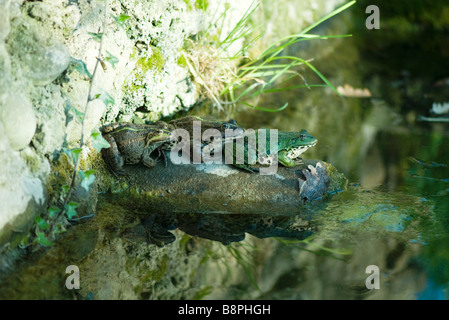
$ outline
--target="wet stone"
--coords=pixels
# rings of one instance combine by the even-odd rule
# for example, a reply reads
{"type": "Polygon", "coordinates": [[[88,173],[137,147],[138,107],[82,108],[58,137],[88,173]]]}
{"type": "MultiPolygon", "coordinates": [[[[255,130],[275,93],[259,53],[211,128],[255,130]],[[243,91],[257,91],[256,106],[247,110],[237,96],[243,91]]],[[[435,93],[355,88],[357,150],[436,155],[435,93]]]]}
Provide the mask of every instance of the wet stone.
{"type": "MultiPolygon", "coordinates": [[[[329,183],[332,179],[327,173],[327,168],[332,165],[312,160],[305,160],[303,165],[291,168],[279,167],[274,175],[262,175],[255,173],[249,173],[224,164],[194,164],[174,165],[169,161],[167,166],[160,162],[153,168],[147,168],[142,165],[124,165],[125,174],[117,177],[126,187],[119,192],[101,194],[102,201],[110,203],[141,218],[149,241],[161,246],[168,244],[176,239],[170,231],[177,228],[187,233],[227,244],[231,242],[244,240],[245,232],[261,238],[268,237],[281,237],[303,239],[314,232],[315,227],[312,221],[330,198],[325,196],[330,192],[329,183]],[[304,198],[315,200],[311,203],[304,198]],[[299,181],[302,181],[301,194],[299,181]]],[[[339,183],[334,182],[342,187],[346,182],[345,178],[339,183]]]]}

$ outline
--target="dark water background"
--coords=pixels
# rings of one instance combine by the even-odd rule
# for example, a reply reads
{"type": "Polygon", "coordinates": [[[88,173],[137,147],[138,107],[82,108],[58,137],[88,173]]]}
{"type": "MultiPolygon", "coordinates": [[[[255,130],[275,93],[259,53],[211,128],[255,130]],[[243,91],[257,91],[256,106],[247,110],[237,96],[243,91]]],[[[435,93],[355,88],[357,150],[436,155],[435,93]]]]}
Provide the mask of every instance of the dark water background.
{"type": "MultiPolygon", "coordinates": [[[[348,10],[311,32],[325,34],[353,34],[350,38],[307,41],[289,49],[288,54],[314,59],[312,64],[326,76],[335,87],[348,84],[355,88],[368,88],[373,96],[369,98],[340,97],[330,90],[319,88],[274,94],[264,101],[263,106],[270,107],[289,102],[288,108],[280,113],[266,115],[262,112],[251,110],[238,115],[238,121],[245,127],[266,127],[289,131],[305,128],[319,140],[317,146],[306,152],[305,158],[322,159],[331,163],[344,173],[351,182],[347,192],[336,195],[326,211],[328,221],[334,217],[342,223],[321,232],[319,236],[328,247],[333,249],[352,248],[352,254],[343,267],[333,257],[313,265],[302,264],[286,278],[291,280],[301,278],[302,282],[293,290],[287,290],[292,298],[316,298],[447,299],[449,275],[449,130],[447,122],[420,121],[420,117],[432,117],[432,104],[449,101],[449,37],[448,5],[442,2],[412,1],[377,2],[380,9],[380,30],[368,30],[365,26],[365,7],[376,2],[360,1],[348,10]],[[364,286],[364,268],[372,264],[377,265],[382,273],[381,290],[368,291],[364,286]]],[[[309,84],[320,82],[310,70],[302,69],[302,75],[309,84]]]]}

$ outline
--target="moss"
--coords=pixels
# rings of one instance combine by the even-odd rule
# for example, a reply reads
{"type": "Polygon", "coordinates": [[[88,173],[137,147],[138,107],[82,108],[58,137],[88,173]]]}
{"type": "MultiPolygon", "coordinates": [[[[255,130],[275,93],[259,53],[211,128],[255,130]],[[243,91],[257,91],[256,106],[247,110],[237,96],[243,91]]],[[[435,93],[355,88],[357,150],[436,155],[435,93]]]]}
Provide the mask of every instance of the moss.
{"type": "Polygon", "coordinates": [[[209,5],[209,1],[207,0],[195,0],[195,6],[196,8],[201,10],[206,11],[209,5]]]}
{"type": "Polygon", "coordinates": [[[188,12],[189,11],[192,11],[193,9],[193,7],[190,1],[191,0],[183,0],[185,3],[187,7],[188,12]]]}
{"type": "Polygon", "coordinates": [[[159,268],[151,270],[147,272],[142,276],[141,281],[143,283],[150,281],[160,281],[167,271],[167,259],[165,256],[161,261],[159,268]]]}
{"type": "Polygon", "coordinates": [[[48,193],[54,196],[55,199],[59,198],[61,191],[61,187],[64,185],[68,185],[70,184],[73,172],[73,165],[68,157],[65,153],[61,152],[59,157],[56,161],[51,164],[51,172],[47,179],[47,183],[46,184],[48,193]]]}
{"type": "Polygon", "coordinates": [[[181,55],[177,60],[177,64],[182,67],[185,68],[187,68],[187,61],[184,55],[181,55]]]}
{"type": "Polygon", "coordinates": [[[27,165],[31,172],[32,173],[37,173],[40,169],[42,164],[41,160],[38,155],[28,152],[21,152],[20,155],[25,161],[27,165]]]}
{"type": "Polygon", "coordinates": [[[142,57],[137,60],[136,65],[143,73],[145,73],[152,69],[156,69],[160,72],[162,71],[165,63],[164,57],[160,49],[156,48],[153,48],[153,54],[149,57],[142,57]]]}
{"type": "Polygon", "coordinates": [[[324,162],[327,172],[330,178],[331,183],[329,187],[328,192],[331,193],[336,192],[340,190],[345,190],[348,183],[348,181],[346,177],[341,173],[332,165],[328,163],[324,162]]]}
{"type": "MultiPolygon", "coordinates": [[[[194,4],[195,8],[201,10],[206,11],[209,5],[209,0],[194,0],[194,4]]],[[[187,7],[188,12],[189,11],[193,11],[192,0],[183,0],[187,7]]]]}
{"type": "MultiPolygon", "coordinates": [[[[153,47],[153,54],[149,57],[138,57],[136,63],[136,67],[129,80],[125,81],[122,86],[122,92],[135,92],[140,90],[145,89],[146,83],[145,76],[148,71],[153,70],[157,72],[162,72],[165,64],[165,60],[163,54],[159,48],[153,47]]],[[[133,48],[133,52],[130,56],[130,60],[136,57],[139,53],[133,48]]]]}

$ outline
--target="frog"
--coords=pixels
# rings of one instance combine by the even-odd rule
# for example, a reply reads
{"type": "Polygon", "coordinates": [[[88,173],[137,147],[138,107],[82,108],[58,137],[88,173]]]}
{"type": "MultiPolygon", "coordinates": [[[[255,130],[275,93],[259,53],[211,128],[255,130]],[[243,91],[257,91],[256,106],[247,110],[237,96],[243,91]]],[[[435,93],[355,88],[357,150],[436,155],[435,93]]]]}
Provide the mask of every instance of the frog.
{"type": "Polygon", "coordinates": [[[233,119],[227,121],[213,120],[204,119],[198,116],[188,116],[173,120],[168,123],[169,128],[173,130],[176,129],[185,129],[189,134],[191,138],[193,138],[194,128],[194,121],[201,121],[201,136],[208,129],[217,129],[221,134],[223,139],[228,138],[232,138],[243,135],[244,131],[241,127],[237,125],[237,122],[233,119]]]}
{"type": "Polygon", "coordinates": [[[239,126],[235,120],[231,119],[227,121],[213,120],[206,119],[196,116],[187,116],[185,117],[173,120],[168,123],[170,130],[183,129],[189,132],[191,151],[192,158],[195,152],[200,156],[206,149],[208,154],[214,154],[214,148],[221,150],[224,144],[244,135],[244,129],[239,126]],[[209,137],[209,139],[203,140],[203,135],[207,129],[216,129],[222,136],[209,137]],[[201,141],[198,146],[193,142],[195,132],[201,141]],[[201,126],[199,131],[195,131],[196,127],[194,125],[194,121],[199,121],[201,126]],[[216,147],[220,145],[220,148],[216,147]]]}
{"type": "MultiPolygon", "coordinates": [[[[316,145],[318,140],[307,132],[304,128],[300,132],[292,132],[278,131],[277,162],[286,167],[293,167],[302,164],[302,160],[299,156],[310,148],[316,145]]],[[[240,169],[251,172],[258,172],[259,170],[253,166],[256,164],[265,165],[271,165],[275,159],[274,154],[270,150],[269,138],[271,133],[270,129],[260,129],[255,132],[255,141],[257,141],[261,130],[265,130],[265,135],[268,140],[264,149],[258,150],[258,146],[256,147],[246,142],[243,147],[244,157],[243,163],[237,163],[236,158],[236,146],[234,143],[234,151],[232,165],[240,169]]]]}
{"type": "Polygon", "coordinates": [[[143,163],[146,167],[151,168],[155,166],[159,157],[163,145],[170,144],[170,139],[171,133],[167,124],[161,121],[151,124],[114,123],[105,125],[100,129],[105,140],[109,142],[111,148],[102,149],[102,155],[111,172],[116,176],[126,174],[123,168],[125,164],[132,164],[143,163]],[[159,154],[155,160],[151,155],[157,149],[159,154]]]}

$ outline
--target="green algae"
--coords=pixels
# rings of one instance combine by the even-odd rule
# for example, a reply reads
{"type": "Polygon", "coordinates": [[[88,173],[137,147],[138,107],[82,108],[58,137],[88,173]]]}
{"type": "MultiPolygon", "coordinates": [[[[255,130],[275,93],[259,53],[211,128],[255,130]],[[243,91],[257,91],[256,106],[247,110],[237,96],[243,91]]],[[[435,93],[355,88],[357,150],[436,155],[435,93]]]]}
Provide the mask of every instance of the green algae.
{"type": "Polygon", "coordinates": [[[188,12],[189,11],[192,11],[194,8],[200,10],[207,11],[207,10],[209,6],[209,0],[194,0],[193,4],[192,5],[192,0],[183,0],[187,7],[188,12]]]}
{"type": "Polygon", "coordinates": [[[203,10],[203,11],[207,11],[207,9],[209,5],[209,1],[207,0],[196,0],[195,3],[195,5],[196,9],[203,10]]]}
{"type": "Polygon", "coordinates": [[[188,67],[187,62],[187,61],[184,55],[181,55],[177,60],[177,64],[180,66],[184,68],[187,68],[188,67]]]}
{"type": "Polygon", "coordinates": [[[136,66],[141,72],[146,73],[150,70],[156,69],[160,73],[163,69],[165,62],[164,56],[159,48],[153,47],[153,52],[151,56],[149,57],[141,57],[137,59],[136,66]]]}
{"type": "Polygon", "coordinates": [[[328,189],[328,193],[334,193],[346,189],[348,182],[347,178],[345,177],[343,173],[339,172],[332,164],[325,162],[323,162],[325,166],[331,182],[328,189]]]}

